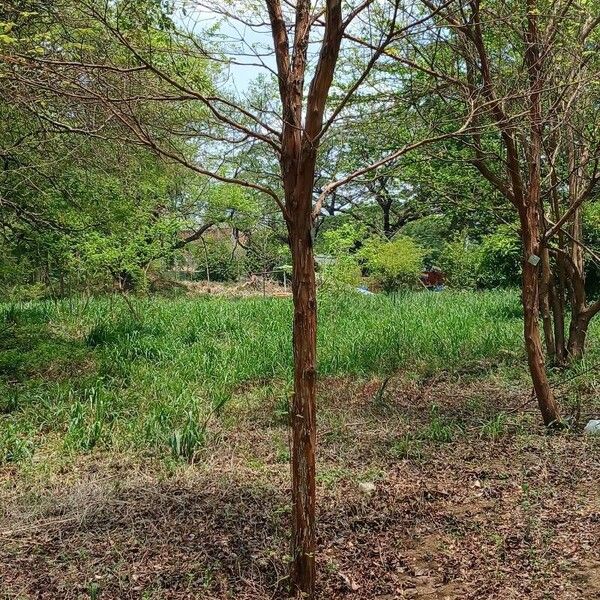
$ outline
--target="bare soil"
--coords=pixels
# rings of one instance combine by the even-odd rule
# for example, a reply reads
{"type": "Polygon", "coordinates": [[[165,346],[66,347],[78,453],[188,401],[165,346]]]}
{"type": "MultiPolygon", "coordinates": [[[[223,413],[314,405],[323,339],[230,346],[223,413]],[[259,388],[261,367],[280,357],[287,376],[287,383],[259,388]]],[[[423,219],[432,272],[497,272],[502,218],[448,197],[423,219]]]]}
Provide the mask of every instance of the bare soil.
{"type": "Polygon", "coordinates": [[[201,281],[191,282],[184,281],[180,282],[189,296],[199,296],[207,295],[227,297],[232,298],[257,296],[280,297],[291,297],[291,284],[285,287],[277,282],[267,278],[264,282],[261,276],[253,276],[245,281],[236,283],[226,283],[201,281]]]}
{"type": "MultiPolygon", "coordinates": [[[[538,599],[573,600],[600,598],[600,443],[576,432],[549,436],[542,430],[528,392],[493,380],[392,381],[379,399],[380,381],[331,380],[323,383],[320,398],[319,482],[319,599],[538,599]],[[497,430],[488,425],[501,408],[507,419],[497,430]]],[[[0,598],[209,599],[259,600],[285,597],[289,518],[288,499],[287,431],[273,406],[253,403],[251,389],[213,427],[210,440],[193,465],[171,467],[155,457],[94,453],[32,475],[21,468],[2,467],[0,495],[0,598]]]]}

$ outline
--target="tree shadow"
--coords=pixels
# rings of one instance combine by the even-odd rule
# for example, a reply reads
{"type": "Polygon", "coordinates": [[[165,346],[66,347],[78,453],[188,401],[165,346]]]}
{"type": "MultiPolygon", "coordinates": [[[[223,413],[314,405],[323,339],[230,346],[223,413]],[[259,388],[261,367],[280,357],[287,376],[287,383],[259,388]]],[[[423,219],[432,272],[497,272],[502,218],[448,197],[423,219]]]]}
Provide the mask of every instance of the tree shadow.
{"type": "Polygon", "coordinates": [[[42,377],[48,380],[58,380],[76,377],[87,371],[92,364],[90,353],[83,340],[72,339],[52,329],[48,312],[38,307],[8,307],[0,316],[0,380],[7,384],[18,384],[37,377],[42,377]]]}
{"type": "Polygon", "coordinates": [[[287,498],[274,489],[236,482],[210,482],[202,480],[202,485],[170,481],[150,485],[146,482],[122,487],[113,484],[110,489],[95,486],[74,491],[28,527],[17,528],[1,551],[3,566],[0,570],[0,581],[5,590],[15,590],[42,598],[79,598],[83,597],[116,598],[219,598],[254,599],[283,597],[286,582],[287,528],[287,498]]]}

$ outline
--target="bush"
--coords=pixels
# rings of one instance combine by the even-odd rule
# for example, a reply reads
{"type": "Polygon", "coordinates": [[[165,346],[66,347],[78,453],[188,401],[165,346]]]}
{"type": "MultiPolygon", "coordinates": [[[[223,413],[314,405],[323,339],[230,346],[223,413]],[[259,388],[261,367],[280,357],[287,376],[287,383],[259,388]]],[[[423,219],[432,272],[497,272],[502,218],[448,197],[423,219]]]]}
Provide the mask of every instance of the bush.
{"type": "Polygon", "coordinates": [[[361,229],[350,223],[345,223],[334,229],[326,230],[322,236],[322,241],[320,245],[321,251],[329,255],[334,259],[332,263],[320,267],[319,273],[323,288],[327,290],[341,290],[345,288],[359,286],[362,276],[362,272],[359,260],[359,255],[354,252],[364,234],[361,229]]]}
{"type": "Polygon", "coordinates": [[[509,226],[501,226],[493,233],[484,237],[481,242],[478,284],[485,288],[518,286],[520,282],[521,266],[521,244],[517,233],[509,226]]]}
{"type": "Polygon", "coordinates": [[[207,237],[204,242],[189,244],[185,251],[190,253],[196,265],[197,275],[199,279],[206,279],[207,268],[210,275],[211,281],[225,282],[238,280],[244,271],[244,264],[242,252],[234,250],[231,240],[217,238],[207,237]]]}
{"type": "Polygon", "coordinates": [[[332,264],[323,266],[320,272],[321,273],[322,287],[328,290],[340,290],[349,287],[354,287],[358,286],[361,280],[361,269],[359,264],[355,257],[347,254],[338,256],[332,264]]]}
{"type": "Polygon", "coordinates": [[[423,262],[425,251],[411,238],[404,236],[396,236],[392,241],[386,241],[376,237],[366,241],[360,252],[360,256],[364,261],[365,266],[369,273],[380,286],[386,291],[393,291],[403,288],[415,287],[423,270],[423,262]]]}
{"type": "Polygon", "coordinates": [[[464,234],[445,244],[443,250],[438,259],[438,265],[445,274],[447,283],[451,287],[459,289],[471,289],[476,287],[481,260],[481,250],[479,246],[472,243],[465,234],[464,234]]]}
{"type": "Polygon", "coordinates": [[[49,293],[46,287],[42,282],[28,284],[24,283],[15,285],[9,288],[1,289],[0,296],[5,300],[11,302],[25,302],[39,300],[45,297],[49,293]]]}
{"type": "Polygon", "coordinates": [[[365,236],[364,229],[353,224],[349,223],[345,223],[334,229],[330,229],[323,232],[321,247],[323,252],[335,256],[346,255],[354,249],[358,247],[365,236]]]}

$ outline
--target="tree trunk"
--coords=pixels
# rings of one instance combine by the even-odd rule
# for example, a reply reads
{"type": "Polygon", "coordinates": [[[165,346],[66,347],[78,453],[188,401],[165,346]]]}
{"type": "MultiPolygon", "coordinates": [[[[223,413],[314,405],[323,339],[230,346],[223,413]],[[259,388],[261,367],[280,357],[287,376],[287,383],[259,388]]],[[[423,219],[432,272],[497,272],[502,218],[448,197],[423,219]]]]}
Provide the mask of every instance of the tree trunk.
{"type": "MultiPolygon", "coordinates": [[[[540,280],[539,272],[548,261],[542,254],[545,250],[540,243],[541,170],[542,146],[542,103],[541,99],[542,83],[541,59],[537,19],[538,9],[536,0],[527,0],[527,23],[525,57],[530,84],[529,110],[531,133],[530,151],[528,157],[528,192],[524,194],[521,187],[518,191],[518,203],[523,249],[522,297],[524,312],[524,335],[530,373],[544,423],[548,427],[560,427],[561,421],[558,406],[548,380],[539,329],[540,280]]],[[[518,160],[516,150],[512,147],[511,153],[514,164],[518,160]]],[[[523,179],[518,178],[519,189],[523,179]]]]}
{"type": "Polygon", "coordinates": [[[568,352],[570,360],[578,360],[583,356],[589,323],[589,317],[587,311],[582,311],[572,315],[572,319],[570,324],[568,346],[568,352]]]}
{"type": "MultiPolygon", "coordinates": [[[[567,366],[567,355],[565,323],[566,278],[565,274],[564,257],[560,251],[554,255],[555,261],[556,272],[552,278],[552,285],[550,291],[550,297],[554,329],[554,337],[556,357],[556,365],[562,368],[567,366]]],[[[556,223],[561,217],[560,202],[558,191],[560,187],[556,169],[552,167],[551,172],[551,186],[550,205],[553,219],[556,223]]],[[[563,231],[558,231],[558,244],[560,250],[564,249],[565,245],[563,231]]],[[[552,153],[554,153],[556,141],[553,137],[553,144],[552,153]]],[[[544,247],[548,248],[547,243],[544,247]]]]}
{"type": "Polygon", "coordinates": [[[315,551],[316,547],[315,510],[316,501],[315,478],[316,416],[316,329],[317,323],[315,270],[311,234],[311,218],[309,213],[307,222],[291,222],[289,229],[293,268],[293,278],[292,282],[294,309],[293,334],[294,362],[294,392],[291,411],[292,443],[292,588],[295,597],[313,599],[315,591],[315,551]]]}
{"type": "Polygon", "coordinates": [[[550,259],[549,252],[546,246],[541,249],[541,279],[539,289],[540,305],[540,309],[542,316],[546,350],[547,354],[550,360],[555,364],[557,355],[551,307],[552,279],[551,280],[550,259]]]}
{"type": "Polygon", "coordinates": [[[551,292],[550,297],[552,309],[552,315],[554,331],[555,351],[555,360],[556,366],[563,368],[567,366],[567,353],[565,335],[565,317],[564,288],[560,283],[551,287],[551,292]]]}
{"type": "Polygon", "coordinates": [[[590,320],[593,315],[593,311],[590,311],[586,301],[585,276],[582,265],[578,264],[578,257],[572,256],[565,261],[567,267],[571,306],[571,319],[567,347],[568,361],[576,360],[582,357],[585,345],[585,341],[590,320]]]}
{"type": "Polygon", "coordinates": [[[538,403],[545,425],[551,427],[559,426],[561,422],[558,406],[548,380],[539,328],[539,283],[538,270],[540,265],[535,263],[540,257],[540,247],[538,239],[538,211],[537,204],[531,204],[521,214],[521,223],[524,254],[523,261],[522,286],[522,298],[524,313],[524,336],[529,368],[538,403]]]}
{"type": "MultiPolygon", "coordinates": [[[[556,359],[558,366],[563,367],[567,366],[568,362],[568,354],[567,350],[565,322],[566,304],[566,279],[564,263],[564,258],[561,253],[557,253],[556,258],[556,266],[557,272],[551,297],[555,337],[556,359]]],[[[558,244],[562,243],[560,236],[558,244]]]]}
{"type": "Polygon", "coordinates": [[[392,239],[394,231],[392,231],[390,214],[391,210],[391,204],[386,201],[380,203],[383,213],[383,228],[384,234],[387,239],[392,239]]]}

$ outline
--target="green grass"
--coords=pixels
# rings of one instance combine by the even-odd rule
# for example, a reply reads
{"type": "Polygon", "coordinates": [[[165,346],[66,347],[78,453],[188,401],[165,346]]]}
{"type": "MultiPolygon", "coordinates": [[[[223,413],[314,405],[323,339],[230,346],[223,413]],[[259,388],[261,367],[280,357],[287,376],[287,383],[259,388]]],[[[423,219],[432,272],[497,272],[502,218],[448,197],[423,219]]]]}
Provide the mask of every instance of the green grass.
{"type": "MultiPolygon", "coordinates": [[[[227,299],[223,298],[176,299],[146,298],[134,300],[135,315],[119,297],[0,305],[0,461],[22,461],[40,454],[70,454],[102,449],[136,450],[192,460],[206,438],[206,426],[211,416],[218,418],[223,405],[232,397],[245,398],[246,390],[271,388],[275,399],[273,421],[285,426],[285,403],[292,367],[291,332],[292,309],[290,300],[270,298],[227,299]]],[[[384,376],[402,369],[422,377],[445,371],[504,367],[524,373],[518,294],[508,291],[478,293],[466,292],[414,293],[392,297],[348,295],[342,297],[324,296],[319,303],[319,376],[384,376]]],[[[433,423],[430,438],[452,438],[445,423],[433,423]]],[[[486,435],[494,436],[497,425],[490,425],[486,435]]],[[[587,362],[577,367],[584,374],[587,362]]]]}

